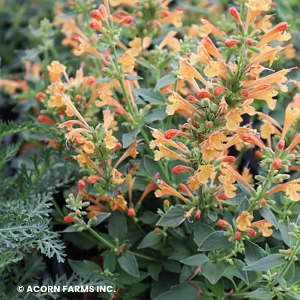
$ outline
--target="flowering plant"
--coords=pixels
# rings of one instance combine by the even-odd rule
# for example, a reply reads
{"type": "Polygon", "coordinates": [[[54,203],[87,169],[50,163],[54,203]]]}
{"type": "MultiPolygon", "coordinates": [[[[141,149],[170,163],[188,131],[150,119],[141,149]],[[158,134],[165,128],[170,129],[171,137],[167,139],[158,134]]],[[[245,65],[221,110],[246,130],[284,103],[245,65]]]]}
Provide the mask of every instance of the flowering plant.
{"type": "MultiPolygon", "coordinates": [[[[202,15],[202,25],[185,26],[185,12],[194,7],[187,4],[171,9],[168,1],[105,0],[101,3],[69,0],[67,6],[55,5],[55,21],[43,20],[39,29],[30,28],[32,33],[43,44],[33,53],[26,53],[27,81],[1,81],[17,99],[28,99],[35,95],[33,112],[25,109],[19,111],[37,121],[29,124],[2,123],[1,136],[24,130],[40,133],[30,138],[45,144],[31,162],[23,165],[14,177],[6,178],[3,196],[8,202],[0,204],[4,214],[0,231],[2,260],[0,265],[8,270],[1,278],[13,286],[10,267],[25,261],[32,248],[49,257],[55,256],[60,264],[67,259],[74,274],[69,283],[87,285],[111,284],[115,290],[100,294],[101,299],[262,299],[298,299],[300,295],[299,282],[300,270],[297,263],[300,252],[299,192],[300,94],[288,95],[288,82],[300,89],[300,82],[286,78],[295,72],[294,68],[285,69],[277,62],[294,57],[293,46],[285,44],[292,38],[287,21],[272,24],[274,17],[268,12],[276,6],[270,0],[256,1],[248,0],[228,7],[222,23],[214,24],[202,15]],[[54,50],[55,39],[63,33],[62,45],[73,49],[61,56],[54,50]],[[284,119],[276,120],[276,102],[283,103],[282,99],[290,99],[285,108],[284,119]],[[68,244],[78,247],[76,260],[64,248],[57,230],[68,244]],[[49,199],[53,204],[52,216],[57,227],[51,228],[49,199]],[[13,179],[18,182],[18,190],[7,192],[13,179]],[[93,257],[84,254],[87,249],[92,251],[93,257]],[[20,95],[16,94],[17,89],[24,89],[20,95]]],[[[20,144],[1,151],[1,167],[18,152],[20,144]]],[[[205,3],[207,11],[212,12],[221,8],[205,3]]],[[[36,278],[32,276],[22,281],[29,286],[36,278]]],[[[67,278],[59,278],[48,282],[58,285],[67,278]]],[[[57,294],[50,292],[44,297],[55,298],[57,294]]],[[[43,145],[37,141],[34,150],[43,145]]],[[[8,294],[3,285],[2,294],[8,294]]],[[[203,7],[197,11],[203,14],[203,7]]]]}

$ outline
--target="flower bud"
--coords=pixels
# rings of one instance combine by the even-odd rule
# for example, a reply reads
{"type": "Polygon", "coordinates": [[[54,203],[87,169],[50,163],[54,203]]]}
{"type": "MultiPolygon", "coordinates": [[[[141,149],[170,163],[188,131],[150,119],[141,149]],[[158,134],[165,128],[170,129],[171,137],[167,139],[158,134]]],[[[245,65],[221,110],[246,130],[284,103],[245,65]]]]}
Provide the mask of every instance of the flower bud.
{"type": "Polygon", "coordinates": [[[136,15],[137,18],[141,18],[143,15],[144,14],[140,11],[138,11],[136,15]]]}
{"type": "Polygon", "coordinates": [[[55,126],[55,122],[50,118],[49,117],[44,115],[39,115],[41,116],[38,116],[37,120],[41,123],[47,123],[52,125],[55,126]]]}
{"type": "Polygon", "coordinates": [[[74,217],[70,216],[65,216],[63,221],[66,223],[75,222],[76,222],[76,219],[74,217]]]}
{"type": "Polygon", "coordinates": [[[190,196],[192,196],[191,192],[189,190],[186,185],[185,185],[182,183],[179,184],[179,189],[190,196]]]}
{"type": "Polygon", "coordinates": [[[190,94],[187,98],[188,102],[192,104],[194,104],[199,103],[198,99],[191,95],[190,94]]]}
{"type": "Polygon", "coordinates": [[[242,240],[241,239],[241,234],[238,230],[235,234],[235,239],[238,241],[242,240]]]}
{"type": "Polygon", "coordinates": [[[218,195],[218,199],[226,201],[228,198],[228,196],[224,193],[220,193],[222,194],[218,195]]]}
{"type": "Polygon", "coordinates": [[[81,195],[82,194],[85,187],[85,182],[83,180],[79,180],[78,182],[79,194],[81,195]]]}
{"type": "MultiPolygon", "coordinates": [[[[202,91],[204,90],[200,91],[197,93],[197,97],[198,99],[202,99],[206,98],[211,99],[212,97],[212,95],[207,91],[202,91]]],[[[214,79],[216,79],[215,77],[214,79]]]]}
{"type": "Polygon", "coordinates": [[[122,103],[125,104],[126,104],[126,100],[124,96],[121,100],[122,103]]]}
{"type": "Polygon", "coordinates": [[[134,120],[132,116],[129,116],[128,119],[131,123],[133,120],[134,120]]]}
{"type": "Polygon", "coordinates": [[[247,229],[246,231],[251,237],[255,237],[256,235],[256,233],[253,229],[249,228],[251,229],[247,229]]]}
{"type": "Polygon", "coordinates": [[[92,175],[87,178],[87,182],[88,184],[92,184],[96,181],[98,180],[99,181],[103,180],[97,175],[92,175]]]}
{"type": "Polygon", "coordinates": [[[76,214],[78,217],[81,213],[79,209],[76,210],[76,214]]]}
{"type": "Polygon", "coordinates": [[[241,20],[240,15],[236,8],[232,7],[229,9],[229,12],[235,19],[239,25],[243,25],[242,24],[241,20]]]}
{"type": "Polygon", "coordinates": [[[280,150],[283,149],[285,144],[284,140],[280,140],[278,143],[277,147],[279,151],[280,150]]]}
{"type": "Polygon", "coordinates": [[[169,200],[164,200],[164,210],[166,213],[169,209],[169,204],[170,206],[169,200]]]}
{"type": "Polygon", "coordinates": [[[119,108],[116,108],[115,110],[115,114],[119,115],[123,115],[123,111],[119,108]]]}
{"type": "Polygon", "coordinates": [[[210,128],[213,126],[213,123],[214,122],[210,121],[206,124],[207,128],[211,129],[210,128]]]}
{"type": "Polygon", "coordinates": [[[218,81],[218,79],[217,78],[213,78],[212,82],[215,83],[219,82],[218,81]]]}
{"type": "Polygon", "coordinates": [[[243,89],[242,88],[241,93],[244,97],[248,97],[249,95],[249,91],[245,89],[243,89]]]}
{"type": "Polygon", "coordinates": [[[96,10],[92,10],[90,14],[92,18],[102,21],[104,20],[103,17],[100,12],[96,10]]]}
{"type": "Polygon", "coordinates": [[[154,230],[154,233],[158,233],[160,230],[160,229],[156,227],[154,230]]]}
{"type": "Polygon", "coordinates": [[[281,32],[285,31],[288,27],[289,26],[287,22],[283,22],[279,23],[273,27],[275,28],[272,29],[272,31],[277,32],[281,32]]]}
{"type": "Polygon", "coordinates": [[[134,217],[135,216],[135,212],[134,208],[129,208],[128,211],[128,216],[130,217],[134,217]]]}
{"type": "Polygon", "coordinates": [[[230,48],[231,47],[232,47],[239,44],[239,41],[234,39],[230,39],[225,41],[225,46],[230,48]]]}
{"type": "Polygon", "coordinates": [[[229,225],[230,224],[226,221],[221,219],[222,220],[219,220],[217,224],[218,224],[219,227],[228,227],[229,225]]]}
{"type": "Polygon", "coordinates": [[[216,97],[220,96],[222,92],[224,92],[226,89],[222,86],[217,86],[214,90],[213,92],[216,97]]]}
{"type": "Polygon", "coordinates": [[[227,156],[221,159],[222,162],[227,162],[234,163],[236,160],[237,159],[233,156],[227,156]]]}
{"type": "Polygon", "coordinates": [[[122,24],[129,24],[133,22],[133,17],[131,16],[127,16],[123,18],[120,22],[122,24]]]}
{"type": "Polygon", "coordinates": [[[247,37],[246,42],[249,46],[252,46],[253,42],[253,40],[249,38],[248,39],[247,37]]]}
{"type": "Polygon", "coordinates": [[[188,134],[177,129],[171,129],[167,131],[166,131],[164,135],[165,138],[167,139],[171,139],[177,136],[183,136],[187,137],[188,135],[188,134]]]}
{"type": "Polygon", "coordinates": [[[36,94],[35,99],[39,101],[41,101],[46,98],[46,95],[42,92],[38,92],[40,93],[36,94]]]}
{"type": "Polygon", "coordinates": [[[280,169],[281,167],[281,159],[280,158],[276,158],[274,159],[272,164],[274,169],[280,169]]]}
{"type": "Polygon", "coordinates": [[[260,201],[263,206],[265,206],[267,203],[265,199],[261,199],[260,201]]]}
{"type": "Polygon", "coordinates": [[[119,141],[116,145],[117,150],[118,149],[122,148],[122,145],[119,141]]]}
{"type": "Polygon", "coordinates": [[[100,31],[101,33],[105,35],[106,33],[103,27],[102,26],[97,20],[93,19],[89,21],[89,24],[90,28],[100,31]]]}
{"type": "Polygon", "coordinates": [[[178,174],[184,171],[189,171],[191,170],[190,167],[189,167],[182,165],[177,165],[179,166],[175,166],[172,170],[173,174],[178,174]]]}
{"type": "Polygon", "coordinates": [[[201,217],[201,211],[199,210],[197,210],[195,214],[195,218],[198,219],[201,217]]]}

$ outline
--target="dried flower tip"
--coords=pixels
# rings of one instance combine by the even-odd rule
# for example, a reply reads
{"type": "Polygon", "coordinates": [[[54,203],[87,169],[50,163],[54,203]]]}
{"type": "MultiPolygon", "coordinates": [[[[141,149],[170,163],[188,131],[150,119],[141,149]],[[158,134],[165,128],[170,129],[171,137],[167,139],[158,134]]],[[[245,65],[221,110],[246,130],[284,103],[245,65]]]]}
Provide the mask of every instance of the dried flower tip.
{"type": "Polygon", "coordinates": [[[253,42],[253,40],[249,38],[248,39],[247,37],[246,42],[249,46],[252,46],[253,42]]]}
{"type": "Polygon", "coordinates": [[[120,22],[122,24],[129,24],[133,22],[133,17],[131,16],[127,16],[123,18],[120,22]]]}
{"type": "Polygon", "coordinates": [[[201,217],[201,211],[199,210],[197,210],[195,214],[195,218],[198,219],[201,217]]]}
{"type": "Polygon", "coordinates": [[[283,149],[285,144],[284,140],[280,140],[278,143],[277,147],[279,151],[280,150],[283,149]]]}
{"type": "Polygon", "coordinates": [[[38,116],[37,120],[41,123],[46,123],[50,124],[54,126],[56,125],[54,121],[50,118],[49,117],[44,115],[39,115],[41,116],[38,116]]]}
{"type": "Polygon", "coordinates": [[[261,199],[260,201],[263,206],[265,206],[267,203],[265,199],[261,199]]]}
{"type": "Polygon", "coordinates": [[[178,174],[184,171],[189,171],[191,170],[190,167],[189,167],[182,165],[177,165],[179,166],[175,166],[172,170],[173,174],[178,174]]]}
{"type": "Polygon", "coordinates": [[[228,227],[229,225],[230,224],[226,221],[221,219],[222,220],[219,220],[217,224],[218,224],[219,227],[228,227]]]}
{"type": "Polygon", "coordinates": [[[154,233],[159,233],[160,229],[156,227],[154,230],[154,233]]]}
{"type": "MultiPolygon", "coordinates": [[[[207,99],[212,99],[212,95],[207,91],[203,90],[200,90],[197,94],[197,98],[200,99],[209,98],[207,99]]],[[[215,77],[214,79],[216,79],[215,77]]]]}
{"type": "Polygon", "coordinates": [[[39,101],[41,101],[46,98],[46,95],[42,92],[38,92],[40,93],[36,94],[35,99],[39,101]]]}
{"type": "Polygon", "coordinates": [[[248,97],[249,95],[249,91],[245,89],[242,89],[241,91],[241,95],[245,97],[248,97]]]}
{"type": "Polygon", "coordinates": [[[224,162],[228,162],[233,163],[236,161],[236,158],[233,156],[227,156],[221,159],[223,160],[220,161],[224,162]]]}
{"type": "Polygon", "coordinates": [[[179,184],[179,189],[190,196],[192,196],[191,192],[189,190],[186,185],[185,185],[182,183],[179,184]]]}
{"type": "Polygon", "coordinates": [[[235,234],[235,240],[240,241],[241,239],[241,234],[238,230],[235,234]]]}
{"type": "Polygon", "coordinates": [[[130,217],[134,217],[135,216],[135,212],[134,208],[129,208],[128,211],[128,216],[130,217]]]}
{"type": "Polygon", "coordinates": [[[213,92],[216,97],[220,96],[222,93],[223,92],[226,90],[223,86],[217,86],[214,90],[213,92]]]}
{"type": "Polygon", "coordinates": [[[75,222],[76,222],[76,219],[74,217],[70,216],[65,216],[63,221],[66,223],[75,222]]]}
{"type": "Polygon", "coordinates": [[[224,193],[220,193],[222,194],[218,195],[218,199],[226,201],[228,198],[228,196],[224,193]]]}
{"type": "Polygon", "coordinates": [[[279,158],[275,158],[273,161],[272,165],[274,169],[280,169],[281,167],[281,159],[279,158]]]}
{"type": "Polygon", "coordinates": [[[80,195],[83,194],[83,191],[85,187],[85,182],[83,180],[79,180],[78,183],[79,193],[80,195]]]}
{"type": "Polygon", "coordinates": [[[229,39],[231,40],[226,40],[225,42],[225,46],[230,48],[231,47],[232,47],[239,44],[239,41],[234,39],[229,39]]]}
{"type": "Polygon", "coordinates": [[[239,25],[243,25],[242,24],[241,20],[240,15],[236,8],[232,7],[230,9],[229,7],[229,12],[235,19],[239,25]]]}
{"type": "Polygon", "coordinates": [[[247,233],[252,237],[255,237],[256,236],[256,232],[252,229],[247,229],[246,232],[247,233]]]}
{"type": "Polygon", "coordinates": [[[92,175],[88,177],[87,182],[88,184],[92,184],[96,181],[101,181],[102,179],[97,175],[92,175]]]}

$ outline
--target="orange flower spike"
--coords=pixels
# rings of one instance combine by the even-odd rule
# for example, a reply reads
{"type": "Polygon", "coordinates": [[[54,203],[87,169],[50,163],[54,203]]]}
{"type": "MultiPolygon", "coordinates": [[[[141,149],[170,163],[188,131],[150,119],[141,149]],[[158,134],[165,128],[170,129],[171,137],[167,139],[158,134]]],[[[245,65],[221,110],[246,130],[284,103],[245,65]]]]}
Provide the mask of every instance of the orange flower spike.
{"type": "Polygon", "coordinates": [[[251,224],[251,227],[255,227],[258,228],[258,231],[261,232],[264,237],[268,237],[272,235],[273,231],[274,230],[268,228],[274,225],[267,220],[266,219],[262,220],[255,222],[251,224]]]}
{"type": "Polygon", "coordinates": [[[282,139],[283,141],[288,130],[295,121],[296,119],[300,117],[300,110],[297,108],[293,108],[293,103],[290,103],[287,107],[285,113],[285,121],[282,133],[281,141],[282,139]]]}
{"type": "Polygon", "coordinates": [[[184,58],[180,58],[179,65],[180,65],[179,72],[178,70],[179,76],[177,76],[181,79],[183,78],[186,80],[195,87],[197,91],[200,91],[200,89],[194,78],[196,78],[203,83],[206,87],[210,87],[210,85],[198,71],[185,59],[184,58]]]}
{"type": "Polygon", "coordinates": [[[159,150],[156,150],[155,152],[155,156],[154,160],[157,161],[164,157],[172,157],[176,159],[180,160],[188,164],[188,161],[175,152],[171,150],[163,145],[159,145],[159,150]]]}
{"type": "Polygon", "coordinates": [[[101,59],[104,64],[107,65],[108,65],[108,63],[104,57],[93,47],[84,40],[83,38],[79,37],[78,38],[78,39],[80,43],[79,48],[78,50],[74,50],[74,53],[77,57],[85,52],[86,52],[90,53],[101,59]]]}
{"type": "Polygon", "coordinates": [[[241,231],[246,231],[251,225],[251,219],[252,221],[254,217],[248,212],[247,211],[243,211],[239,217],[238,217],[236,221],[237,225],[237,228],[241,231]]]}
{"type": "Polygon", "coordinates": [[[124,160],[128,157],[131,156],[132,158],[136,158],[136,157],[138,153],[136,149],[138,145],[138,142],[136,141],[135,140],[132,144],[125,152],[120,158],[117,163],[116,162],[115,168],[124,160]]]}
{"type": "Polygon", "coordinates": [[[210,34],[211,33],[217,36],[222,40],[225,40],[224,34],[212,24],[207,20],[201,18],[201,20],[204,25],[200,27],[200,31],[201,31],[206,35],[210,34]]]}
{"type": "Polygon", "coordinates": [[[266,146],[264,144],[257,136],[251,133],[244,133],[241,138],[243,141],[249,143],[257,145],[259,148],[264,149],[265,149],[266,146]]]}
{"type": "Polygon", "coordinates": [[[118,62],[121,63],[121,68],[123,71],[124,72],[131,72],[134,68],[134,63],[136,59],[132,56],[130,51],[126,51],[124,55],[123,55],[119,58],[118,62]]]}
{"type": "Polygon", "coordinates": [[[156,190],[155,195],[158,199],[159,198],[164,195],[169,195],[174,196],[181,199],[182,200],[186,203],[189,203],[190,201],[184,197],[178,192],[173,188],[164,182],[165,181],[159,180],[159,188],[160,189],[156,190]]]}
{"type": "Polygon", "coordinates": [[[214,173],[215,169],[213,165],[203,165],[198,167],[200,171],[197,176],[198,181],[203,184],[208,182],[209,177],[210,178],[213,179],[215,176],[216,172],[215,171],[214,173]]]}

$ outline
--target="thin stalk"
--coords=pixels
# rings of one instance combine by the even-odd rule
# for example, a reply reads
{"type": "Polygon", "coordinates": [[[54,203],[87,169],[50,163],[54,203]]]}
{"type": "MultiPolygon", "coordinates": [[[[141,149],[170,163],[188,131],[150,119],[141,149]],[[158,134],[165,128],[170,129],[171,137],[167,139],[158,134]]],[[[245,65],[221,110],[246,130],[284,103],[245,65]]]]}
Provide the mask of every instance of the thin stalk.
{"type": "Polygon", "coordinates": [[[112,249],[114,249],[116,246],[107,241],[106,239],[99,235],[96,231],[89,227],[86,229],[93,235],[101,242],[108,247],[112,249]]]}

